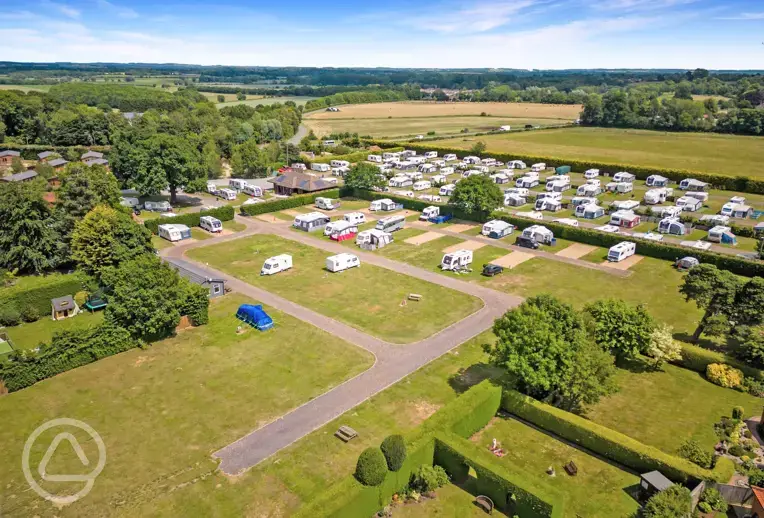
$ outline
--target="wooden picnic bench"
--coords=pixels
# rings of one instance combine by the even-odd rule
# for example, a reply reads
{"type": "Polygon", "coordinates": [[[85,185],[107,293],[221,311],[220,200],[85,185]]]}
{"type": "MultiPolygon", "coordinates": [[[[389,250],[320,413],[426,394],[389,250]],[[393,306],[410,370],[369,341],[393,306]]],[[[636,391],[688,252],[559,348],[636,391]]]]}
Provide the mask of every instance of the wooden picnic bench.
{"type": "Polygon", "coordinates": [[[408,299],[414,301],[419,301],[422,299],[422,295],[421,294],[411,293],[408,295],[408,299]]]}
{"type": "Polygon", "coordinates": [[[574,462],[572,460],[568,462],[570,463],[565,464],[564,467],[565,471],[571,476],[575,476],[577,474],[578,470],[578,469],[574,462]]]}
{"type": "Polygon", "coordinates": [[[334,435],[341,440],[346,443],[353,439],[353,438],[357,437],[358,433],[353,429],[347,426],[342,425],[334,435]]]}
{"type": "Polygon", "coordinates": [[[476,505],[480,506],[487,514],[491,514],[494,508],[494,504],[492,500],[487,496],[483,495],[478,495],[475,500],[476,505]]]}

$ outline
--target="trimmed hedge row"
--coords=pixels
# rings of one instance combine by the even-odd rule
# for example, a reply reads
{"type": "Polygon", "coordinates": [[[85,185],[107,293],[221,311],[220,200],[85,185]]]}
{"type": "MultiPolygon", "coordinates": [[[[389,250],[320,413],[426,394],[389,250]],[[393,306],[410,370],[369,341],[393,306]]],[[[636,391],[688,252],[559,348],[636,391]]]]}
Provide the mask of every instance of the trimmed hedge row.
{"type": "Polygon", "coordinates": [[[201,216],[211,216],[223,221],[229,221],[233,219],[235,211],[232,205],[225,206],[199,212],[183,214],[173,217],[161,218],[145,221],[144,224],[153,234],[158,234],[158,226],[164,224],[182,224],[191,227],[199,227],[201,216]]]}
{"type": "Polygon", "coordinates": [[[700,373],[705,375],[707,366],[711,364],[718,363],[726,364],[742,371],[745,376],[760,380],[764,380],[764,371],[760,370],[745,363],[735,358],[720,352],[708,350],[692,344],[682,343],[682,359],[671,363],[674,363],[683,367],[700,373]]]}
{"type": "MultiPolygon", "coordinates": [[[[640,179],[644,179],[653,174],[659,174],[676,182],[686,178],[693,178],[706,182],[719,189],[757,194],[764,194],[764,180],[757,180],[742,176],[735,177],[687,170],[647,167],[630,164],[618,164],[559,157],[526,155],[513,153],[489,152],[490,156],[502,161],[519,160],[529,163],[545,162],[548,166],[556,167],[562,165],[569,165],[574,171],[581,172],[594,167],[604,173],[613,173],[621,171],[628,171],[636,175],[640,179]]],[[[419,151],[437,151],[441,154],[452,153],[462,156],[470,153],[466,149],[412,143],[404,143],[369,140],[364,142],[382,147],[404,146],[408,149],[419,151]]]]}
{"type": "Polygon", "coordinates": [[[308,205],[313,203],[317,197],[323,197],[336,199],[340,197],[340,189],[338,188],[311,194],[297,195],[256,204],[244,205],[240,206],[240,211],[243,215],[252,216],[308,205]]]}
{"type": "Polygon", "coordinates": [[[658,470],[671,480],[683,483],[700,480],[713,480],[725,483],[734,472],[734,466],[731,460],[719,457],[713,470],[702,468],[686,460],[666,453],[656,448],[644,444],[616,431],[592,422],[579,416],[545,404],[512,390],[506,390],[502,404],[503,409],[543,429],[639,472],[658,470]]]}
{"type": "Polygon", "coordinates": [[[481,218],[474,215],[469,215],[455,206],[436,202],[430,202],[404,197],[394,195],[388,192],[376,192],[359,189],[342,188],[341,193],[342,197],[352,197],[369,201],[380,199],[390,199],[403,205],[405,209],[420,211],[429,206],[439,206],[443,214],[451,214],[455,218],[469,220],[484,220],[488,218],[481,218]]]}
{"type": "Polygon", "coordinates": [[[524,518],[559,518],[564,515],[565,497],[541,481],[532,482],[526,474],[507,462],[499,463],[494,455],[468,440],[451,433],[438,433],[435,437],[435,463],[443,467],[455,482],[466,480],[470,466],[477,472],[476,489],[477,493],[489,496],[496,506],[510,516],[518,515],[524,518]]]}
{"type": "Polygon", "coordinates": [[[83,289],[83,278],[78,274],[68,274],[64,275],[49,275],[46,281],[40,285],[26,289],[19,285],[0,290],[0,310],[5,307],[13,308],[19,313],[28,308],[34,308],[41,317],[50,316],[51,312],[51,299],[68,295],[74,295],[83,289]]]}
{"type": "MultiPolygon", "coordinates": [[[[677,245],[636,238],[632,236],[625,237],[618,234],[612,234],[581,227],[574,227],[544,220],[543,225],[552,230],[556,237],[597,246],[608,248],[625,240],[636,242],[636,253],[646,256],[673,261],[681,257],[692,256],[704,263],[713,264],[720,268],[725,269],[737,274],[751,277],[756,276],[764,276],[764,262],[752,261],[730,255],[688,248],[677,245]]],[[[514,216],[501,212],[497,212],[493,215],[522,229],[534,224],[539,224],[534,220],[514,216]]]]}
{"type": "MultiPolygon", "coordinates": [[[[370,154],[375,154],[373,151],[366,150],[356,152],[343,155],[338,155],[325,157],[321,157],[310,160],[310,163],[328,163],[334,160],[344,160],[349,162],[352,164],[361,161],[365,161],[370,154]]],[[[404,148],[401,146],[397,147],[389,148],[386,150],[390,152],[402,151],[404,148]]]]}

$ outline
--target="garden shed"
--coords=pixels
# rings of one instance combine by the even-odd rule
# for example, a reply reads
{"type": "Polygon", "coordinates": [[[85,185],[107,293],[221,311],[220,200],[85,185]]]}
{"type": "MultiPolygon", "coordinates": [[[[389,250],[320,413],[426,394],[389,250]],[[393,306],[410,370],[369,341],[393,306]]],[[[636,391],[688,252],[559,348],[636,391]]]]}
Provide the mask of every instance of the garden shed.
{"type": "Polygon", "coordinates": [[[670,480],[659,471],[656,470],[640,475],[640,494],[643,499],[649,499],[651,496],[674,485],[670,480]]]}
{"type": "Polygon", "coordinates": [[[61,320],[75,316],[79,313],[80,309],[71,295],[67,295],[67,296],[55,298],[51,300],[52,310],[52,320],[61,320]]]}

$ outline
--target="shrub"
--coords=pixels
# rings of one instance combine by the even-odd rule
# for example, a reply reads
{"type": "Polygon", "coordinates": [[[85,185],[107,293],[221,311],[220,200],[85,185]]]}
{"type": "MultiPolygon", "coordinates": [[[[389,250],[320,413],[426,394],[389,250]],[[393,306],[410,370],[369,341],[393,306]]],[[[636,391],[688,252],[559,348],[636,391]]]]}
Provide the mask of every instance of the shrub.
{"type": "Polygon", "coordinates": [[[678,453],[680,456],[704,468],[711,468],[713,460],[713,455],[711,452],[703,450],[703,449],[698,442],[692,439],[688,439],[679,448],[678,453]]]}
{"type": "Polygon", "coordinates": [[[395,472],[399,471],[403,464],[406,458],[406,447],[404,439],[401,435],[390,435],[384,439],[380,448],[385,457],[387,464],[389,470],[395,472]]]}
{"type": "Polygon", "coordinates": [[[714,511],[723,512],[727,510],[728,505],[718,489],[712,488],[706,488],[702,493],[700,502],[705,504],[709,507],[709,511],[703,511],[706,512],[714,511]]]}
{"type": "Polygon", "coordinates": [[[76,274],[54,274],[31,278],[31,283],[20,282],[25,278],[19,278],[19,282],[11,287],[0,290],[0,307],[12,307],[17,313],[21,313],[22,309],[30,306],[34,307],[40,316],[50,314],[51,308],[51,299],[74,294],[82,289],[83,276],[76,274]]]}
{"type": "Polygon", "coordinates": [[[421,493],[425,493],[436,490],[449,482],[449,477],[445,470],[440,466],[435,466],[421,465],[416,472],[412,473],[410,485],[413,489],[421,493]]]}
{"type": "Polygon", "coordinates": [[[34,322],[40,318],[40,314],[35,306],[30,305],[25,307],[21,310],[20,315],[21,319],[25,322],[34,322]]]}
{"type": "Polygon", "coordinates": [[[235,211],[233,207],[229,205],[208,210],[192,213],[181,214],[170,218],[159,218],[145,221],[144,226],[154,234],[158,234],[158,226],[162,224],[182,224],[191,227],[199,227],[201,216],[211,216],[223,221],[228,221],[233,220],[235,211]]]}
{"type": "Polygon", "coordinates": [[[759,487],[764,487],[764,470],[758,469],[749,475],[749,485],[759,487]]]}
{"type": "Polygon", "coordinates": [[[735,388],[741,385],[743,381],[743,375],[741,371],[726,364],[721,364],[717,363],[708,365],[706,369],[706,378],[711,382],[717,385],[727,388],[735,388]]]}
{"type": "Polygon", "coordinates": [[[743,445],[739,444],[734,444],[728,449],[728,453],[733,456],[740,457],[745,456],[748,452],[743,445]]]}
{"type": "Polygon", "coordinates": [[[733,419],[743,419],[744,409],[742,406],[735,406],[732,410],[732,414],[731,414],[733,419]]]}
{"type": "Polygon", "coordinates": [[[681,518],[689,516],[692,511],[692,501],[689,489],[680,485],[673,485],[650,498],[643,510],[643,516],[646,518],[681,518]]]}
{"type": "Polygon", "coordinates": [[[316,197],[338,198],[341,195],[339,189],[333,189],[313,194],[291,196],[287,198],[283,198],[256,204],[246,205],[241,205],[240,210],[243,215],[253,216],[293,208],[310,204],[314,202],[316,197]]]}
{"type": "Polygon", "coordinates": [[[387,471],[387,466],[385,457],[379,448],[368,448],[360,454],[358,459],[355,474],[356,479],[363,484],[367,486],[378,486],[384,481],[387,471]]]}
{"type": "Polygon", "coordinates": [[[0,307],[0,325],[5,326],[13,326],[19,324],[21,320],[21,315],[19,311],[12,307],[8,306],[0,307]]]}
{"type": "Polygon", "coordinates": [[[78,306],[82,307],[87,301],[88,295],[89,294],[85,291],[79,291],[73,297],[78,306]]]}

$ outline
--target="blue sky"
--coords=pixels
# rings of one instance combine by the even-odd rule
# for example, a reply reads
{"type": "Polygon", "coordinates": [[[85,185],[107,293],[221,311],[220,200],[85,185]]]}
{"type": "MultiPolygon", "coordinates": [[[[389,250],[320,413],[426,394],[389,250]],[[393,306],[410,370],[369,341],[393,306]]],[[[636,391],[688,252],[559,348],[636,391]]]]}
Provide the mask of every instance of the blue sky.
{"type": "Polygon", "coordinates": [[[212,65],[329,66],[560,68],[671,68],[764,69],[764,0],[422,0],[418,2],[395,0],[378,4],[345,0],[328,1],[284,0],[277,2],[247,2],[239,0],[176,2],[101,0],[0,0],[0,59],[17,61],[132,62],[168,62],[212,65]]]}

